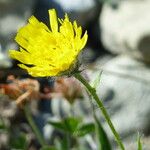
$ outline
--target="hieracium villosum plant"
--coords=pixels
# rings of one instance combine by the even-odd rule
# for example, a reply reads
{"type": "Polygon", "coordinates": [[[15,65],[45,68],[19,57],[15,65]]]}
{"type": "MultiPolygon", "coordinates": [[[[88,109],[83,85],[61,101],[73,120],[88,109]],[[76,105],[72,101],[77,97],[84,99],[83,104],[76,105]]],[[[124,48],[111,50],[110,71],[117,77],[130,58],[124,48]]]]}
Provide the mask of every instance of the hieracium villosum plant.
{"type": "MultiPolygon", "coordinates": [[[[18,43],[20,47],[19,51],[13,50],[9,50],[10,57],[19,61],[18,66],[26,70],[31,76],[38,77],[53,77],[58,76],[69,75],[73,76],[81,82],[86,88],[92,97],[96,102],[111,130],[121,150],[125,149],[119,136],[114,127],[106,110],[101,101],[97,95],[95,88],[91,86],[81,74],[81,72],[79,69],[79,64],[78,57],[80,53],[86,44],[88,37],[87,32],[82,33],[82,27],[78,26],[76,20],[72,23],[69,19],[68,15],[66,13],[64,19],[57,18],[57,15],[55,9],[49,9],[50,25],[50,29],[43,23],[38,21],[33,15],[29,20],[29,23],[23,27],[19,29],[15,39],[17,43],[18,43]]],[[[41,139],[39,133],[38,133],[40,144],[44,144],[41,139]]],[[[34,127],[32,120],[31,123],[34,127]]]]}

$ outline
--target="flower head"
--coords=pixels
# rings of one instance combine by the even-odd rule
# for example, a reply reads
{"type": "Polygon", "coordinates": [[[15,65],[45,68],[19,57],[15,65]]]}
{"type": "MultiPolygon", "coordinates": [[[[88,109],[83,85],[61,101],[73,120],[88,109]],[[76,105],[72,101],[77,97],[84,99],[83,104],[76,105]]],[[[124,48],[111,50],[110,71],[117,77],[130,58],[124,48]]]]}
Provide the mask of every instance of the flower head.
{"type": "Polygon", "coordinates": [[[57,17],[55,9],[50,9],[49,11],[50,23],[50,29],[43,23],[38,21],[33,15],[29,19],[29,23],[20,29],[19,30],[17,34],[15,39],[18,44],[20,45],[20,49],[19,51],[13,50],[9,50],[10,57],[17,60],[21,62],[22,63],[18,64],[20,68],[26,69],[30,75],[37,77],[53,76],[57,76],[61,75],[70,70],[75,66],[78,55],[85,45],[88,37],[87,33],[86,31],[82,37],[82,28],[77,26],[77,24],[75,20],[72,24],[70,21],[67,15],[68,14],[66,14],[64,19],[57,19],[57,17]]]}

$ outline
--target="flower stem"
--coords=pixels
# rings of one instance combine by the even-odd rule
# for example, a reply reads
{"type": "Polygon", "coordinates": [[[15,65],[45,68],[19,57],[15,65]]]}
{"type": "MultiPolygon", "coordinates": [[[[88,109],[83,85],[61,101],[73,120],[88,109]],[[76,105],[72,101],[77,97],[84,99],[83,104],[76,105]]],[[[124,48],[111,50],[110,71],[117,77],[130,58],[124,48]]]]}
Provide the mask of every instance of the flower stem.
{"type": "Polygon", "coordinates": [[[70,150],[71,140],[70,142],[71,139],[69,138],[71,138],[69,134],[70,133],[66,133],[66,138],[67,146],[67,150],[70,150]]]}
{"type": "Polygon", "coordinates": [[[32,129],[36,136],[36,137],[38,140],[41,146],[43,147],[47,145],[42,135],[34,121],[32,117],[32,115],[29,108],[27,104],[26,104],[23,109],[24,109],[24,112],[27,119],[32,129]]]}
{"type": "Polygon", "coordinates": [[[124,146],[121,140],[119,135],[115,129],[113,124],[112,123],[112,122],[109,115],[106,110],[102,102],[99,98],[97,94],[96,95],[96,91],[95,88],[92,87],[80,73],[76,73],[75,75],[74,73],[74,77],[80,81],[87,89],[88,91],[96,102],[99,107],[101,111],[104,116],[104,117],[110,128],[113,133],[114,136],[120,148],[120,150],[125,150],[124,146]]]}

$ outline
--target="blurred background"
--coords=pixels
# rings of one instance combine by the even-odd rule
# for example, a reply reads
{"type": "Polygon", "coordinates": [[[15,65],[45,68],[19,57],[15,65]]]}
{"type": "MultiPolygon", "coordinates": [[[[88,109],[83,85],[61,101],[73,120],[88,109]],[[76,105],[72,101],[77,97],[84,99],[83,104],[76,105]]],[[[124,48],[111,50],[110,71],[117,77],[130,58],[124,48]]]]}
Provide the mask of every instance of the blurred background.
{"type": "MultiPolygon", "coordinates": [[[[14,39],[18,29],[27,23],[28,18],[32,15],[36,16],[38,20],[43,22],[49,26],[48,9],[55,8],[59,17],[63,18],[66,12],[72,20],[77,20],[78,24],[82,26],[83,30],[87,30],[89,35],[88,42],[81,56],[83,71],[84,76],[92,83],[101,73],[100,83],[97,87],[97,93],[104,103],[111,117],[113,123],[126,145],[128,150],[135,149],[135,142],[130,142],[136,140],[137,133],[140,132],[143,136],[144,149],[150,150],[150,61],[150,0],[77,0],[73,1],[63,0],[0,0],[0,150],[9,150],[11,146],[15,148],[15,143],[19,142],[26,146],[28,150],[34,150],[39,149],[39,144],[24,116],[22,110],[17,107],[14,100],[20,104],[25,99],[33,100],[30,107],[35,121],[46,140],[53,144],[53,137],[57,134],[50,125],[46,123],[48,119],[55,118],[60,119],[65,117],[73,111],[74,115],[83,117],[85,122],[92,121],[91,109],[88,95],[74,78],[67,79],[63,78],[55,80],[48,78],[31,78],[25,71],[18,68],[15,61],[9,58],[8,53],[8,49],[19,49],[14,39]],[[30,92],[31,91],[27,96],[23,94],[30,92]],[[25,142],[25,137],[28,140],[25,142]]],[[[93,102],[94,110],[108,136],[113,146],[115,146],[113,137],[100,112],[93,102]]],[[[92,136],[84,139],[88,144],[87,149],[96,150],[96,144],[92,136]]]]}

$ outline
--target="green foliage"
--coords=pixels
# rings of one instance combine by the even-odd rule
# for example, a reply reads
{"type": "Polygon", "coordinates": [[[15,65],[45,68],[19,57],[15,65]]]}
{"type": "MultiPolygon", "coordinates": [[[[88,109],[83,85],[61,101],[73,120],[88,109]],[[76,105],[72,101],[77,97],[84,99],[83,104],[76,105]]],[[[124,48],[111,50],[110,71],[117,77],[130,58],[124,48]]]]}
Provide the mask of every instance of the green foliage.
{"type": "Polygon", "coordinates": [[[58,150],[54,147],[49,146],[45,146],[40,149],[41,150],[58,150]]]}
{"type": "Polygon", "coordinates": [[[68,150],[70,145],[70,140],[69,142],[67,138],[69,137],[65,137],[61,139],[56,139],[55,141],[55,145],[57,148],[57,150],[68,150]]]}
{"type": "Polygon", "coordinates": [[[94,132],[95,128],[94,123],[87,123],[85,124],[84,124],[78,127],[78,128],[74,133],[75,136],[79,136],[80,137],[85,136],[85,135],[90,133],[93,132],[94,132]]]}
{"type": "Polygon", "coordinates": [[[99,72],[96,77],[91,83],[90,85],[94,88],[95,88],[95,89],[99,86],[102,72],[99,72]]]}
{"type": "Polygon", "coordinates": [[[80,122],[80,119],[78,118],[68,117],[70,118],[66,118],[60,121],[48,121],[49,125],[50,124],[57,129],[59,129],[65,132],[69,132],[71,134],[75,133],[74,132],[77,128],[80,122]]]}
{"type": "Polygon", "coordinates": [[[24,133],[20,133],[16,138],[12,137],[10,141],[10,146],[12,150],[27,150],[28,146],[28,141],[27,143],[26,135],[24,133]]]}
{"type": "MultiPolygon", "coordinates": [[[[73,138],[77,138],[78,140],[80,136],[81,137],[85,136],[85,135],[93,132],[96,131],[97,138],[98,150],[111,150],[111,146],[106,133],[105,132],[97,118],[95,116],[95,124],[93,123],[83,123],[82,119],[71,117],[67,118],[66,118],[61,121],[49,121],[48,123],[52,125],[53,127],[62,131],[65,133],[65,137],[60,140],[58,139],[55,140],[55,144],[57,148],[57,150],[68,150],[68,139],[67,139],[69,136],[69,140],[71,140],[73,138]]],[[[69,141],[70,144],[71,142],[71,141],[69,141]]]]}
{"type": "Polygon", "coordinates": [[[106,133],[103,128],[96,116],[94,116],[95,120],[96,133],[97,141],[98,150],[111,150],[111,145],[108,138],[106,133]]]}
{"type": "Polygon", "coordinates": [[[7,128],[5,124],[3,119],[1,117],[0,119],[0,132],[3,132],[7,130],[7,128]]]}
{"type": "MultiPolygon", "coordinates": [[[[79,148],[80,146],[78,142],[81,139],[79,138],[85,136],[85,135],[95,131],[95,127],[94,123],[83,123],[83,120],[81,118],[69,117],[59,121],[49,121],[48,123],[54,127],[54,128],[59,130],[63,132],[63,138],[60,139],[60,138],[55,139],[55,145],[57,149],[58,150],[70,150],[70,148],[75,148],[79,150],[81,148],[79,148]]],[[[82,148],[81,150],[83,150],[82,148]]]]}
{"type": "Polygon", "coordinates": [[[61,121],[49,121],[48,123],[52,125],[54,127],[64,132],[68,133],[73,136],[78,137],[84,136],[85,135],[89,133],[94,131],[95,128],[93,123],[91,123],[83,124],[83,122],[81,118],[80,118],[68,117],[70,118],[66,118],[61,121]]]}
{"type": "Polygon", "coordinates": [[[80,118],[76,118],[70,117],[71,118],[67,118],[63,120],[64,124],[64,126],[68,129],[66,130],[72,134],[76,131],[80,123],[81,119],[80,118]]]}
{"type": "MultiPolygon", "coordinates": [[[[100,122],[97,118],[95,114],[95,111],[93,107],[93,117],[95,121],[95,132],[96,130],[95,134],[96,132],[97,144],[98,150],[109,150],[113,149],[111,147],[111,145],[107,136],[107,135],[104,130],[100,122]]],[[[96,90],[97,87],[99,86],[102,72],[101,72],[99,73],[98,73],[95,79],[95,81],[94,79],[90,85],[96,90]]],[[[92,105],[92,102],[91,103],[92,105]]]]}
{"type": "Polygon", "coordinates": [[[141,141],[141,137],[139,133],[138,132],[137,145],[137,150],[143,150],[141,141]]]}

